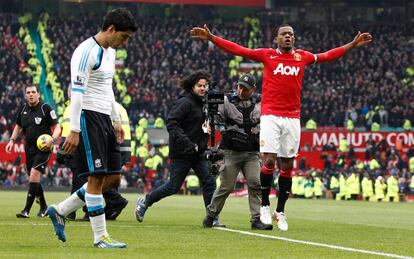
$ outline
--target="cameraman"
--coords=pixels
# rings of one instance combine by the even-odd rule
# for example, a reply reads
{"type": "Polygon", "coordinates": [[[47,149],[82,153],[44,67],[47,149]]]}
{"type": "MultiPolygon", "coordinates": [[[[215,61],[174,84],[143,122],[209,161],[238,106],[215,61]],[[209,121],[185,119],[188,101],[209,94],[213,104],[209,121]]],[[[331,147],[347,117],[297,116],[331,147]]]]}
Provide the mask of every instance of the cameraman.
{"type": "Polygon", "coordinates": [[[260,197],[261,193],[260,176],[259,149],[259,141],[261,98],[260,94],[255,94],[256,88],[256,79],[250,74],[246,74],[241,76],[237,83],[237,91],[231,93],[225,96],[224,104],[219,105],[219,113],[217,120],[225,124],[225,129],[222,133],[222,138],[220,146],[224,151],[224,165],[221,169],[220,176],[221,183],[218,189],[214,193],[211,203],[207,207],[207,214],[203,222],[204,227],[209,228],[213,226],[213,222],[218,216],[221,211],[228,196],[233,191],[238,173],[242,172],[247,182],[249,197],[249,202],[251,217],[251,228],[255,230],[272,230],[272,225],[263,224],[260,220],[260,208],[261,202],[260,197]]]}
{"type": "Polygon", "coordinates": [[[216,186],[215,179],[209,172],[208,163],[203,156],[204,152],[207,148],[208,136],[208,128],[203,110],[203,98],[206,93],[210,76],[205,71],[197,71],[187,77],[182,81],[181,85],[184,90],[172,106],[167,119],[167,129],[169,133],[170,163],[170,179],[164,184],[151,192],[144,197],[138,199],[135,212],[138,221],[142,222],[146,211],[151,205],[166,197],[178,193],[191,167],[200,180],[202,187],[205,206],[209,205],[216,186]]]}

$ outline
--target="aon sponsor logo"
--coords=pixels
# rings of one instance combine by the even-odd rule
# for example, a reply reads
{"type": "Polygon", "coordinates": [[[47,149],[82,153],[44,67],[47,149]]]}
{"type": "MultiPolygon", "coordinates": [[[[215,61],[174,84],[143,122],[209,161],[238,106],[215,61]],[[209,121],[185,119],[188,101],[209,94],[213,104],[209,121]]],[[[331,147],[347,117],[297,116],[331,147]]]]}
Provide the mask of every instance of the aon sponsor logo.
{"type": "Polygon", "coordinates": [[[273,71],[274,75],[280,74],[283,75],[292,75],[297,76],[299,73],[300,69],[299,67],[289,66],[284,66],[283,63],[279,63],[275,70],[273,71]]]}

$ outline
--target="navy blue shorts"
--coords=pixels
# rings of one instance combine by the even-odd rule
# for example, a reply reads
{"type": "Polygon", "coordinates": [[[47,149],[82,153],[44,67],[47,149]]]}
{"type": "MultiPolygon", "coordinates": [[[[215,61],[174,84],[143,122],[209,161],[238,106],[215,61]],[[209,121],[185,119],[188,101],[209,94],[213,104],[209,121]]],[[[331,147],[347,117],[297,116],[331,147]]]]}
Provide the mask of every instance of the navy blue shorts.
{"type": "Polygon", "coordinates": [[[117,140],[115,132],[109,115],[104,114],[88,110],[83,110],[81,114],[81,126],[80,141],[74,156],[74,160],[79,173],[79,175],[86,176],[98,174],[112,174],[121,172],[121,159],[120,146],[117,140]]]}

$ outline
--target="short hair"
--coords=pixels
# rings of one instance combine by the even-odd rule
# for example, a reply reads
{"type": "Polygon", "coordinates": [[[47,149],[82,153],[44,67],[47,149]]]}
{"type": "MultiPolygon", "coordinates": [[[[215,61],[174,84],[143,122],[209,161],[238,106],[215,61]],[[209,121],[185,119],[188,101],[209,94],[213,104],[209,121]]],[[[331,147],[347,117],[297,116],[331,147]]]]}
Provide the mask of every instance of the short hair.
{"type": "Polygon", "coordinates": [[[293,26],[290,26],[292,25],[285,23],[287,24],[283,24],[277,27],[275,31],[276,35],[277,36],[279,32],[280,28],[285,27],[292,27],[293,30],[293,26]]]}
{"type": "Polygon", "coordinates": [[[32,85],[28,84],[30,85],[25,85],[25,89],[24,87],[25,93],[26,93],[27,88],[31,87],[35,87],[37,92],[40,93],[39,88],[39,86],[37,85],[32,85]]]}
{"type": "Polygon", "coordinates": [[[209,83],[211,75],[206,71],[202,70],[198,70],[189,75],[185,78],[183,80],[181,83],[181,87],[186,90],[190,90],[200,79],[204,79],[208,81],[209,83]]]}
{"type": "Polygon", "coordinates": [[[114,25],[115,31],[122,31],[124,32],[129,31],[134,32],[138,29],[133,16],[131,12],[125,8],[117,8],[108,12],[105,16],[103,20],[102,27],[102,31],[106,31],[110,25],[114,25]]]}

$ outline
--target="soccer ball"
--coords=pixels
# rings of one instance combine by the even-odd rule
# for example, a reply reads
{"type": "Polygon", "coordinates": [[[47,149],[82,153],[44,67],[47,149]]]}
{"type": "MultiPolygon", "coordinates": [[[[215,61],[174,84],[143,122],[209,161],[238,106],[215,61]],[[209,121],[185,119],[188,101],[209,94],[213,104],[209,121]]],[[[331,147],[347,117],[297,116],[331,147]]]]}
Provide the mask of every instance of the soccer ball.
{"type": "MultiPolygon", "coordinates": [[[[48,134],[44,134],[40,135],[37,139],[37,142],[36,143],[39,150],[41,150],[46,146],[46,142],[50,139],[52,139],[52,137],[48,134]]],[[[53,145],[52,146],[53,148],[53,145]]]]}

